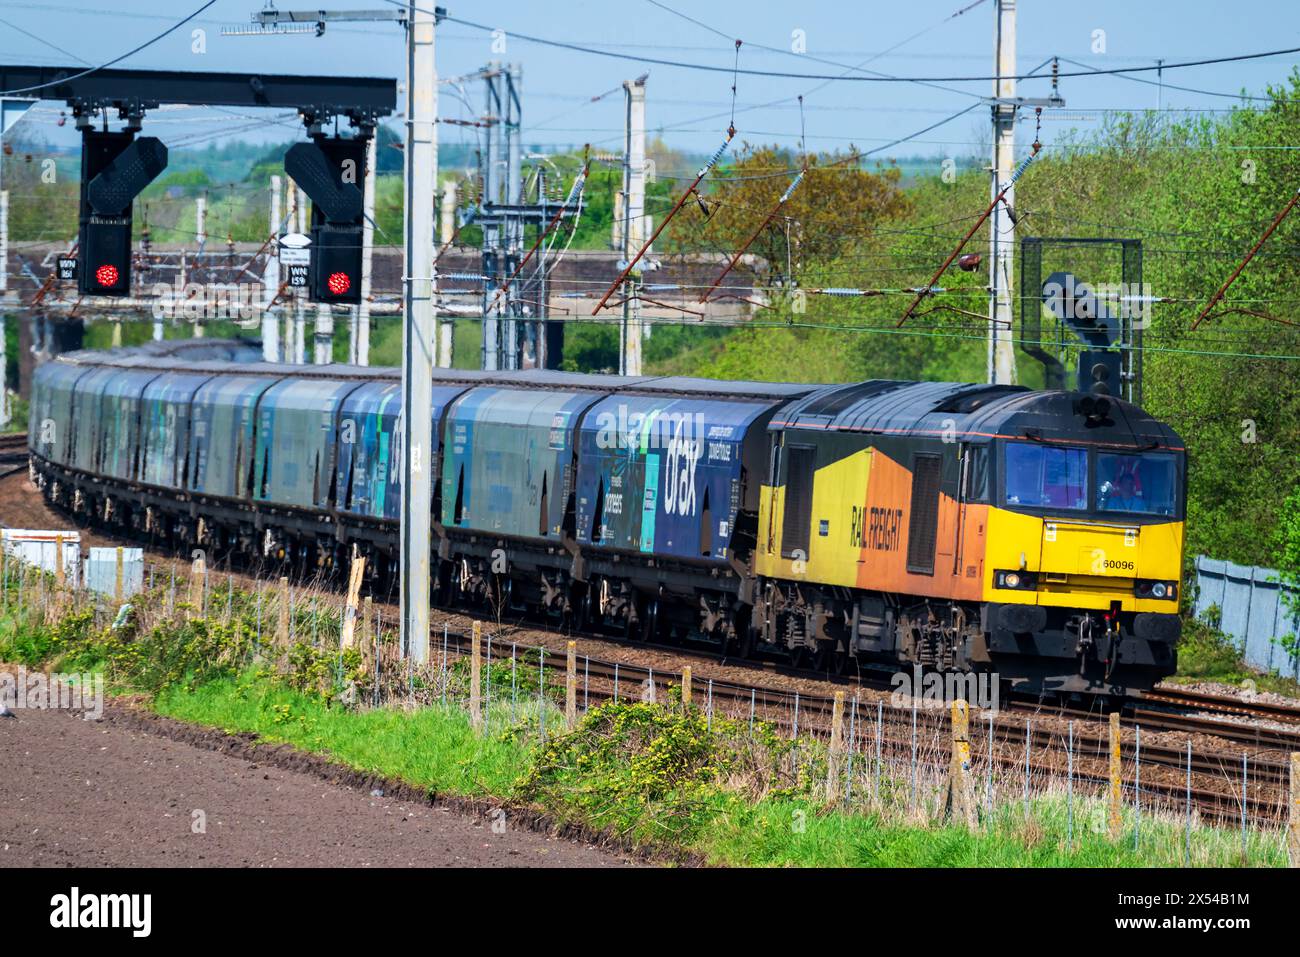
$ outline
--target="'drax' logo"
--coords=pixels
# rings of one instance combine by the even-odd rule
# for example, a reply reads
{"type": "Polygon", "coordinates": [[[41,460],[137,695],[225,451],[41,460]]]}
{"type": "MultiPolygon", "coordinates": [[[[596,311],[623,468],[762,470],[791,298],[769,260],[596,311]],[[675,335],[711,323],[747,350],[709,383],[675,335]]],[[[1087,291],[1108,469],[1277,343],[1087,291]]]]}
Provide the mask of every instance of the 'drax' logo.
{"type": "Polygon", "coordinates": [[[699,439],[691,440],[683,435],[684,425],[683,420],[678,420],[668,446],[665,467],[666,486],[663,497],[664,508],[667,513],[684,516],[696,514],[696,468],[702,452],[702,443],[699,439]]]}

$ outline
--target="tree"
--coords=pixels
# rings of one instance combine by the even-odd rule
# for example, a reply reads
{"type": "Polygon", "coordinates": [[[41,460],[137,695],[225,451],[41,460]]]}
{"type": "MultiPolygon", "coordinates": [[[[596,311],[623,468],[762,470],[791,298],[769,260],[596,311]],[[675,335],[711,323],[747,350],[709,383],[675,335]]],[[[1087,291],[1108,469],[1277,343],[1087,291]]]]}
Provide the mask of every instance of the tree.
{"type": "MultiPolygon", "coordinates": [[[[767,283],[787,273],[787,262],[796,276],[805,264],[825,263],[877,240],[876,227],[884,220],[906,214],[910,204],[899,187],[900,173],[892,167],[877,173],[860,168],[861,157],[852,146],[846,153],[808,154],[804,179],[748,249],[756,259],[739,267],[767,283]]],[[[706,194],[689,202],[668,229],[671,248],[679,252],[710,250],[728,259],[761,228],[804,164],[793,152],[773,146],[756,147],[745,144],[734,163],[713,173],[704,186],[706,194]]]]}

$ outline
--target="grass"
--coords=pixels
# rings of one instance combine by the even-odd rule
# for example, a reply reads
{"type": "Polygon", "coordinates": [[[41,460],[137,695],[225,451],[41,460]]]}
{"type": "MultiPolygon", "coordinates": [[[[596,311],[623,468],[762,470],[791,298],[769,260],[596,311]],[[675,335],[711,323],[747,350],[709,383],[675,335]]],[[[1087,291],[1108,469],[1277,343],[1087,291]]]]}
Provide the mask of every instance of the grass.
{"type": "Polygon", "coordinates": [[[264,741],[289,744],[331,758],[359,771],[394,777],[430,790],[471,797],[509,793],[528,754],[523,744],[502,737],[476,737],[462,712],[437,706],[409,711],[385,708],[355,712],[329,706],[318,698],[276,684],[261,672],[248,671],[237,677],[210,681],[191,690],[173,686],[154,699],[155,711],[181,720],[220,728],[228,732],[254,732],[264,741]]]}
{"type": "MultiPolygon", "coordinates": [[[[80,595],[59,595],[49,580],[25,576],[22,603],[12,566],[0,586],[0,660],[60,670],[104,671],[109,689],[137,694],[155,711],[177,719],[293,746],[368,774],[396,778],[435,793],[496,800],[541,810],[557,821],[578,823],[619,837],[629,845],[688,852],[711,864],[744,866],[1119,867],[1183,865],[1185,837],[1181,815],[1143,810],[1140,844],[1134,848],[1131,808],[1120,841],[1107,839],[1101,799],[1077,794],[1068,799],[1061,781],[1041,781],[1026,812],[1020,800],[1021,777],[998,778],[976,832],[952,825],[938,812],[943,776],[929,753],[914,778],[909,759],[887,756],[878,770],[859,752],[837,800],[827,799],[828,747],[818,738],[788,739],[764,722],[682,708],[673,688],[661,704],[626,702],[593,709],[565,733],[558,685],[538,686],[536,665],[525,653],[514,672],[508,659],[496,659],[485,673],[487,731],[476,735],[463,707],[471,685],[465,659],[409,676],[402,662],[392,662],[381,683],[390,704],[364,707],[374,692],[373,673],[354,650],[339,654],[337,598],[302,589],[293,593],[293,643],[271,644],[261,626],[278,618],[273,604],[220,583],[210,588],[210,618],[190,619],[183,588],[173,609],[166,591],[136,599],[127,613],[80,595]]],[[[1190,863],[1209,866],[1282,866],[1286,861],[1278,830],[1250,830],[1244,857],[1237,831],[1193,822],[1190,863]]]]}
{"type": "MultiPolygon", "coordinates": [[[[187,689],[178,687],[160,694],[153,705],[160,713],[189,722],[245,733],[326,756],[360,771],[396,777],[436,792],[471,797],[496,797],[540,806],[560,821],[576,821],[620,834],[635,844],[659,843],[687,849],[712,864],[740,866],[892,867],[1142,867],[1183,865],[1184,835],[1181,820],[1143,818],[1138,849],[1134,849],[1131,811],[1121,841],[1112,844],[1104,834],[1104,808],[1100,800],[1075,796],[1071,837],[1067,797],[1060,788],[1033,797],[1028,820],[1019,801],[1002,804],[979,832],[923,820],[921,813],[877,806],[862,792],[848,810],[829,810],[812,787],[799,797],[773,792],[757,798],[735,779],[719,778],[706,769],[728,752],[727,730],[695,735],[700,759],[687,774],[685,764],[674,763],[661,789],[636,778],[663,753],[684,719],[661,706],[623,705],[591,711],[573,734],[554,737],[543,747],[527,742],[501,706],[493,712],[498,734],[476,737],[463,710],[454,706],[350,712],[278,686],[261,673],[249,672],[187,689]],[[644,738],[632,747],[614,746],[607,725],[624,715],[656,709],[665,735],[644,738]]],[[[1192,832],[1192,865],[1233,867],[1242,863],[1239,834],[1197,824],[1192,832]]],[[[1286,866],[1281,841],[1275,833],[1251,831],[1246,862],[1254,866],[1286,866]]]]}

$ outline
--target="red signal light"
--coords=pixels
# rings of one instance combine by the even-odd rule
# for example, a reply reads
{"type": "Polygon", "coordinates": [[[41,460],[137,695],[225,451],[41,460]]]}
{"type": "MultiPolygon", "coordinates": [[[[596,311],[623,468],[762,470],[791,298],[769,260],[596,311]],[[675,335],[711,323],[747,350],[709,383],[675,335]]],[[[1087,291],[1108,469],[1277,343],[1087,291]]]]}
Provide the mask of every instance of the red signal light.
{"type": "Polygon", "coordinates": [[[349,276],[344,272],[332,272],[327,279],[327,286],[331,294],[338,296],[346,294],[350,288],[351,284],[349,276]]]}
{"type": "Polygon", "coordinates": [[[100,266],[96,269],[95,276],[97,283],[102,287],[108,288],[113,286],[119,281],[119,272],[117,268],[110,264],[100,266]]]}

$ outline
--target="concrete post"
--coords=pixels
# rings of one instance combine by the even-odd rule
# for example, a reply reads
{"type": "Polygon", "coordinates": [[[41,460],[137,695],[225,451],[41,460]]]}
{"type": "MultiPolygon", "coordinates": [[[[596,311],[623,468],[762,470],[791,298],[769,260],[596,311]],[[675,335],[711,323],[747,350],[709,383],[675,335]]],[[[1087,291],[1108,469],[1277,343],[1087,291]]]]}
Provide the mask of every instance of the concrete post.
{"type": "MultiPolygon", "coordinates": [[[[645,219],[645,81],[644,78],[623,83],[626,96],[626,124],[623,219],[624,260],[628,262],[645,241],[644,227],[645,219]]],[[[639,302],[627,300],[624,304],[624,319],[621,329],[621,373],[630,376],[639,376],[642,372],[642,325],[639,302]]],[[[624,295],[630,297],[635,282],[625,284],[624,295]]]]}
{"type": "Polygon", "coordinates": [[[434,190],[437,179],[437,79],[435,59],[435,13],[430,5],[418,5],[412,0],[408,5],[408,26],[405,164],[405,238],[403,364],[402,368],[404,437],[401,530],[401,645],[417,664],[428,658],[432,482],[432,384],[435,341],[434,274],[434,190]]]}
{"type": "MultiPolygon", "coordinates": [[[[7,290],[8,224],[8,212],[9,194],[7,190],[0,190],[0,301],[2,301],[7,290]]],[[[0,428],[6,427],[10,421],[10,408],[8,395],[7,380],[4,374],[7,362],[3,315],[3,306],[0,304],[0,428]]]]}
{"type": "MultiPolygon", "coordinates": [[[[990,222],[990,324],[988,342],[988,378],[991,383],[1012,384],[1016,374],[1012,321],[1012,283],[1015,235],[1014,226],[1003,205],[999,204],[992,212],[990,222]]],[[[995,25],[995,76],[993,97],[1003,101],[1016,97],[1016,0],[996,0],[995,25]]],[[[996,197],[1013,173],[1015,142],[1015,107],[1008,102],[1000,102],[993,105],[993,145],[991,198],[996,197]]],[[[1014,185],[1005,195],[1005,206],[1015,209],[1014,185]]]]}
{"type": "Polygon", "coordinates": [[[351,362],[366,367],[369,363],[370,339],[370,301],[372,289],[375,201],[375,186],[377,155],[377,136],[371,136],[367,144],[366,170],[363,193],[364,222],[362,236],[362,271],[360,292],[361,303],[353,309],[354,326],[351,337],[351,362]]]}
{"type": "Polygon", "coordinates": [[[327,364],[332,362],[334,326],[332,305],[320,302],[317,306],[317,313],[313,335],[314,346],[313,353],[313,363],[318,364],[327,364]]]}
{"type": "MultiPolygon", "coordinates": [[[[263,310],[261,328],[263,347],[263,359],[268,362],[281,362],[279,326],[279,309],[271,305],[279,289],[281,279],[278,243],[273,241],[269,248],[269,253],[263,275],[263,310]]],[[[280,233],[282,216],[281,205],[281,176],[272,174],[270,181],[269,235],[276,236],[280,233]]]]}

